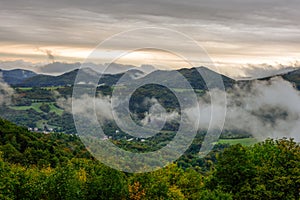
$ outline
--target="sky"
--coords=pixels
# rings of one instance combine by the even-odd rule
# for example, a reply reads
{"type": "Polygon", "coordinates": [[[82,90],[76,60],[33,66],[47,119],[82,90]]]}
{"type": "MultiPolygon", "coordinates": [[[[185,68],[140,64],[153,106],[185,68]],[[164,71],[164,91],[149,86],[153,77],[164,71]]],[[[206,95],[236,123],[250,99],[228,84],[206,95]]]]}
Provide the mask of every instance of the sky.
{"type": "MultiPolygon", "coordinates": [[[[174,30],[186,35],[196,41],[207,53],[215,65],[219,66],[223,73],[234,76],[248,76],[251,71],[282,69],[286,67],[298,67],[298,61],[300,57],[300,26],[299,22],[300,16],[300,2],[296,0],[204,0],[105,0],[88,0],[84,1],[74,0],[33,0],[27,1],[13,0],[7,1],[1,0],[0,5],[0,59],[2,63],[17,60],[25,66],[33,65],[38,66],[55,61],[64,62],[84,62],[97,45],[117,34],[134,29],[153,27],[164,28],[174,30]]],[[[158,63],[157,66],[166,69],[186,67],[178,57],[166,52],[145,49],[128,54],[117,60],[121,63],[137,65],[158,63]]],[[[108,49],[100,49],[104,57],[112,56],[127,48],[128,43],[121,39],[108,49]]],[[[146,32],[139,37],[139,42],[148,41],[155,43],[158,36],[146,32]]],[[[184,42],[179,42],[174,38],[168,38],[164,42],[180,49],[185,49],[184,42]]],[[[197,51],[189,48],[187,52],[193,59],[197,59],[197,51]]],[[[106,61],[105,57],[103,60],[99,59],[99,63],[106,61]]]]}

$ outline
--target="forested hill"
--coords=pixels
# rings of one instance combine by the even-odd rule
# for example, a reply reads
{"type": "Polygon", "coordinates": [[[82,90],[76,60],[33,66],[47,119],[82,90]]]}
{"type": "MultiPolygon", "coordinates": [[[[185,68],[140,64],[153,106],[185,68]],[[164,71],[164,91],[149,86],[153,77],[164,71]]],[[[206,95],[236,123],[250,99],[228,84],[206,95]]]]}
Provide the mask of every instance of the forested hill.
{"type": "MultiPolygon", "coordinates": [[[[73,85],[76,79],[79,70],[77,69],[70,72],[68,72],[58,76],[46,75],[41,74],[39,75],[28,78],[17,84],[14,84],[14,86],[29,87],[43,87],[60,86],[73,85]]],[[[101,80],[98,84],[105,84],[110,86],[116,83],[120,78],[123,74],[111,74],[113,75],[107,74],[103,74],[101,80]]],[[[100,77],[100,74],[96,73],[97,72],[90,70],[92,69],[83,69],[81,73],[82,76],[86,78],[83,79],[88,80],[92,78],[90,77],[100,77]]]]}
{"type": "Polygon", "coordinates": [[[17,163],[21,164],[25,166],[32,165],[57,167],[55,166],[60,165],[65,162],[72,158],[76,157],[85,158],[92,158],[88,152],[77,136],[69,134],[56,133],[46,134],[33,132],[29,132],[26,128],[20,127],[6,120],[0,119],[0,149],[3,153],[3,159],[11,163],[17,163]]]}
{"type": "Polygon", "coordinates": [[[33,77],[37,75],[36,73],[28,70],[19,69],[9,70],[4,70],[0,69],[1,78],[7,83],[11,85],[14,85],[22,83],[25,80],[29,78],[33,77]]]}
{"type": "MultiPolygon", "coordinates": [[[[45,87],[62,86],[73,85],[79,70],[77,69],[57,76],[41,74],[37,74],[31,71],[19,69],[11,70],[1,70],[0,68],[0,72],[4,81],[9,84],[15,87],[45,87]]],[[[226,76],[213,71],[205,67],[200,67],[196,68],[185,68],[177,70],[170,71],[158,70],[152,72],[141,78],[140,81],[146,80],[148,79],[162,81],[162,80],[166,81],[170,84],[177,80],[178,76],[177,72],[183,75],[189,82],[194,89],[206,89],[206,85],[203,79],[199,74],[200,71],[202,76],[203,75],[207,76],[209,79],[218,77],[222,78],[225,88],[229,88],[236,84],[241,84],[250,83],[255,80],[255,78],[247,81],[243,80],[235,80],[226,76]]],[[[81,69],[83,79],[88,80],[92,77],[100,78],[99,84],[111,86],[117,83],[118,81],[125,73],[121,73],[115,74],[105,74],[101,75],[95,71],[89,68],[81,69]]],[[[284,73],[283,74],[273,75],[272,74],[263,78],[259,78],[258,80],[264,80],[279,76],[288,81],[294,84],[299,90],[300,86],[299,77],[300,69],[295,69],[295,70],[284,73]]],[[[129,70],[125,74],[130,75],[123,80],[130,80],[137,74],[142,75],[144,72],[134,69],[136,70],[129,70]]]]}
{"type": "Polygon", "coordinates": [[[0,119],[0,199],[44,199],[48,200],[57,199],[79,200],[84,199],[130,199],[134,200],[145,199],[203,199],[207,200],[220,199],[228,200],[233,199],[267,199],[298,200],[300,192],[300,146],[292,140],[287,139],[277,140],[270,140],[251,146],[234,145],[218,153],[218,162],[212,163],[209,173],[201,174],[197,168],[189,168],[183,169],[174,164],[154,172],[141,174],[129,174],[117,171],[106,166],[91,158],[76,136],[61,134],[52,134],[32,133],[5,120],[0,119]]]}
{"type": "MultiPolygon", "coordinates": [[[[142,82],[149,79],[155,82],[167,81],[168,84],[174,85],[178,85],[176,81],[179,77],[177,76],[180,74],[184,76],[191,84],[194,89],[206,89],[206,84],[202,77],[200,76],[199,72],[201,72],[201,75],[205,75],[210,78],[222,77],[225,87],[231,87],[235,82],[233,79],[217,73],[204,67],[200,67],[198,68],[184,69],[169,71],[158,70],[146,75],[137,80],[142,82]]],[[[18,83],[10,82],[13,86],[24,87],[43,87],[60,86],[73,85],[75,81],[77,75],[80,70],[77,69],[58,76],[44,75],[40,74],[40,75],[33,76],[23,80],[22,82],[16,82],[18,83]]],[[[102,78],[99,80],[99,84],[110,86],[115,85],[124,74],[125,78],[123,76],[123,81],[131,81],[135,75],[143,75],[143,72],[136,70],[130,70],[125,73],[113,74],[105,74],[101,75],[93,70],[88,68],[80,69],[81,73],[81,78],[86,81],[95,78],[102,78]]]]}

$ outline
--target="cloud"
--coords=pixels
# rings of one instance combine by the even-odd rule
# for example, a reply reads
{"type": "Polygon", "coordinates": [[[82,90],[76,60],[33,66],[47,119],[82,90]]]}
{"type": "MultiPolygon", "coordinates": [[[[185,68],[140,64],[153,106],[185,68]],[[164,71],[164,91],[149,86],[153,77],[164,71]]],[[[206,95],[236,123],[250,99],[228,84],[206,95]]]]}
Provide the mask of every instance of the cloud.
{"type": "Polygon", "coordinates": [[[68,112],[69,112],[75,115],[80,115],[86,118],[86,119],[90,119],[95,116],[93,115],[94,111],[93,109],[91,111],[91,104],[95,103],[95,107],[92,106],[92,108],[95,108],[96,113],[99,121],[103,123],[107,120],[111,120],[113,119],[113,115],[112,115],[110,99],[109,97],[102,96],[98,96],[95,98],[92,97],[87,95],[82,95],[81,98],[59,98],[57,101],[57,105],[59,106],[68,112]],[[77,105],[76,107],[72,107],[72,104],[77,105]]]}
{"type": "Polygon", "coordinates": [[[38,48],[38,51],[44,53],[45,53],[45,54],[50,62],[54,63],[55,59],[55,56],[54,56],[52,51],[48,49],[42,49],[38,48]]]}
{"type": "Polygon", "coordinates": [[[54,62],[38,68],[36,68],[37,71],[41,73],[52,74],[56,75],[65,73],[66,72],[81,68],[89,68],[100,74],[104,73],[105,74],[113,74],[122,73],[127,71],[133,69],[139,70],[145,73],[149,73],[155,70],[155,67],[148,65],[135,66],[131,65],[125,65],[117,63],[111,63],[108,68],[108,64],[104,64],[86,63],[78,63],[80,62],[74,63],[54,62]]]}
{"type": "MultiPolygon", "coordinates": [[[[207,49],[210,54],[218,57],[232,55],[245,59],[246,55],[253,55],[252,59],[263,56],[274,55],[279,57],[292,56],[299,57],[299,52],[298,42],[300,38],[300,29],[298,24],[300,3],[295,0],[284,1],[274,0],[253,1],[247,0],[243,1],[231,0],[224,1],[220,0],[204,1],[191,0],[186,2],[175,0],[152,0],[148,1],[144,0],[123,1],[119,0],[113,1],[104,1],[90,0],[86,2],[65,0],[57,1],[34,0],[30,2],[16,1],[9,1],[1,2],[0,15],[0,42],[15,44],[30,44],[34,46],[60,46],[93,48],[100,42],[116,33],[130,29],[151,26],[170,28],[183,32],[194,38],[207,49]]],[[[152,35],[144,35],[149,40],[156,40],[152,35]]],[[[183,44],[178,43],[178,49],[181,49],[183,44]]],[[[120,47],[115,48],[123,48],[120,40],[120,47]]],[[[191,49],[191,53],[196,53],[191,49]]]]}
{"type": "Polygon", "coordinates": [[[51,62],[54,62],[55,57],[53,56],[55,55],[53,55],[51,50],[45,50],[46,54],[47,54],[48,58],[51,62]]]}
{"type": "Polygon", "coordinates": [[[157,130],[161,130],[166,122],[171,122],[169,121],[177,120],[178,122],[180,115],[179,116],[178,112],[172,111],[174,112],[166,112],[166,111],[163,106],[159,103],[157,99],[153,98],[150,99],[146,97],[143,103],[145,105],[151,105],[149,111],[145,113],[144,112],[144,117],[141,121],[142,125],[145,127],[151,128],[157,130]]]}
{"type": "Polygon", "coordinates": [[[0,74],[0,103],[1,105],[6,104],[4,105],[9,105],[11,104],[12,96],[13,96],[15,92],[13,88],[12,88],[6,83],[4,81],[2,77],[2,71],[0,74]]]}
{"type": "Polygon", "coordinates": [[[39,68],[38,69],[39,72],[49,74],[62,74],[69,71],[74,70],[79,68],[81,64],[79,63],[66,63],[58,62],[54,62],[43,66],[39,68]]]}
{"type": "MultiPolygon", "coordinates": [[[[78,98],[59,98],[56,102],[58,106],[62,108],[66,111],[75,115],[80,116],[81,119],[87,120],[91,122],[98,122],[102,125],[109,121],[113,121],[117,119],[115,119],[112,111],[111,98],[108,96],[98,96],[94,98],[85,94],[78,98]],[[96,113],[97,121],[93,118],[95,117],[94,113],[96,113]],[[77,105],[73,108],[72,105],[77,105]],[[94,104],[96,106],[90,106],[94,104]]],[[[145,129],[154,130],[160,131],[164,126],[166,122],[174,121],[179,120],[180,115],[176,112],[167,112],[159,103],[155,98],[150,99],[146,97],[143,105],[147,104],[151,105],[149,111],[144,113],[144,119],[139,120],[138,124],[143,126],[145,129]]],[[[128,127],[124,126],[125,129],[119,128],[126,132],[133,127],[128,127]]],[[[127,123],[123,121],[119,121],[121,123],[127,123]]],[[[123,118],[119,120],[124,120],[123,118]]],[[[147,133],[143,133],[144,135],[147,133]]]]}
{"type": "MultiPolygon", "coordinates": [[[[267,138],[274,138],[291,137],[300,142],[299,130],[300,132],[300,92],[294,88],[292,84],[279,77],[275,77],[267,81],[253,81],[251,85],[243,86],[237,86],[226,92],[227,98],[227,111],[224,128],[223,130],[230,131],[238,131],[250,133],[259,140],[263,140],[267,138]]],[[[95,99],[87,95],[84,95],[80,98],[74,99],[76,107],[72,109],[72,98],[65,99],[63,98],[58,99],[57,104],[69,112],[83,116],[88,119],[94,116],[91,104],[95,104],[97,118],[102,124],[109,120],[114,120],[111,104],[111,98],[107,96],[97,96],[95,99]]],[[[139,120],[143,126],[147,128],[151,128],[157,130],[162,128],[165,122],[180,120],[180,114],[176,112],[167,112],[155,98],[146,98],[143,103],[150,106],[148,111],[144,113],[144,118],[139,120]]],[[[196,125],[199,130],[206,130],[210,124],[212,116],[211,115],[210,94],[208,93],[203,96],[199,97],[200,113],[196,112],[195,106],[181,111],[187,114],[188,118],[192,125],[196,125]],[[200,123],[196,124],[199,118],[200,123]]],[[[220,99],[220,103],[213,105],[215,110],[214,117],[215,121],[212,125],[220,126],[218,122],[222,122],[221,115],[217,115],[223,110],[220,99]]],[[[216,89],[210,92],[223,92],[216,89]]]]}
{"type": "MultiPolygon", "coordinates": [[[[300,132],[300,125],[299,121],[300,117],[300,108],[299,104],[300,100],[300,92],[294,88],[292,84],[278,77],[277,77],[267,81],[254,81],[252,85],[245,88],[236,87],[226,93],[228,102],[227,107],[227,112],[224,130],[238,130],[250,133],[256,138],[260,140],[270,137],[275,138],[290,137],[294,138],[298,141],[300,141],[299,130],[300,132]]],[[[198,126],[199,129],[207,129],[211,118],[211,108],[208,94],[199,100],[201,113],[196,113],[193,108],[185,110],[188,115],[190,120],[200,119],[200,122],[198,126]]],[[[217,111],[220,105],[214,105],[217,111]]],[[[218,111],[214,114],[218,115],[218,111]]]]}
{"type": "Polygon", "coordinates": [[[280,63],[270,64],[265,63],[261,64],[237,64],[221,63],[217,63],[221,68],[221,72],[226,75],[233,78],[238,80],[241,79],[256,79],[274,76],[284,74],[295,70],[300,68],[300,64],[299,61],[296,61],[284,64],[280,63]]]}
{"type": "Polygon", "coordinates": [[[23,60],[15,60],[13,61],[0,61],[0,69],[8,70],[17,69],[25,69],[34,70],[38,67],[43,65],[43,63],[37,63],[27,62],[23,60]]]}
{"type": "MultiPolygon", "coordinates": [[[[21,1],[3,2],[2,5],[3,9],[14,9],[18,6],[28,8],[24,11],[29,12],[31,7],[33,9],[39,8],[43,11],[49,11],[43,15],[37,11],[36,17],[47,15],[51,11],[59,9],[63,10],[69,8],[72,3],[72,8],[80,9],[84,10],[80,14],[89,12],[94,13],[103,13],[117,19],[145,19],[150,18],[149,21],[159,21],[159,17],[166,17],[184,20],[198,20],[203,19],[213,21],[222,21],[225,23],[234,22],[242,24],[243,22],[250,25],[255,24],[259,24],[263,22],[266,24],[275,24],[279,22],[283,22],[287,23],[297,19],[294,18],[299,15],[296,8],[299,8],[299,3],[295,0],[290,0],[288,3],[277,0],[270,1],[268,0],[259,1],[247,0],[242,2],[235,0],[228,0],[225,2],[221,0],[203,1],[189,0],[191,1],[184,2],[177,0],[152,0],[148,1],[144,0],[137,0],[125,1],[117,0],[112,2],[110,1],[105,1],[89,0],[88,2],[64,0],[65,1],[55,1],[35,0],[30,3],[21,1]],[[283,15],[289,11],[291,15],[283,15]]],[[[69,18],[65,16],[60,21],[68,22],[69,18]]],[[[52,14],[55,18],[60,18],[56,15],[59,11],[52,14]]],[[[87,19],[85,15],[78,17],[79,18],[87,19]]]]}

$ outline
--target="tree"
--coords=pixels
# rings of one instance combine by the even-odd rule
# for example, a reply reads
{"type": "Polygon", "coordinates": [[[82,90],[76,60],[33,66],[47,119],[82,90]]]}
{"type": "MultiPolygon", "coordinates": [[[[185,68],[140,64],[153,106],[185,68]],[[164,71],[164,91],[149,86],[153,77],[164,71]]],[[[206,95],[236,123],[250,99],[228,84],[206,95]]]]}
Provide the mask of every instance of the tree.
{"type": "Polygon", "coordinates": [[[300,199],[300,145],[296,143],[293,139],[286,139],[274,140],[270,139],[258,144],[249,150],[252,155],[252,161],[256,167],[256,172],[257,176],[254,180],[255,189],[260,197],[266,197],[274,199],[300,199]]]}
{"type": "Polygon", "coordinates": [[[253,177],[254,177],[255,171],[254,165],[251,161],[249,151],[248,153],[247,148],[239,144],[230,147],[223,152],[220,156],[213,176],[212,183],[220,186],[224,192],[236,194],[238,193],[251,182],[253,177]]]}
{"type": "Polygon", "coordinates": [[[212,190],[219,188],[221,191],[234,194],[234,199],[299,199],[300,187],[300,146],[292,140],[282,139],[280,140],[267,140],[251,147],[244,147],[240,145],[234,145],[227,149],[219,156],[216,168],[208,185],[212,190]]]}
{"type": "Polygon", "coordinates": [[[44,103],[39,107],[40,109],[41,110],[46,113],[49,113],[51,109],[49,105],[50,104],[46,104],[44,103]]]}

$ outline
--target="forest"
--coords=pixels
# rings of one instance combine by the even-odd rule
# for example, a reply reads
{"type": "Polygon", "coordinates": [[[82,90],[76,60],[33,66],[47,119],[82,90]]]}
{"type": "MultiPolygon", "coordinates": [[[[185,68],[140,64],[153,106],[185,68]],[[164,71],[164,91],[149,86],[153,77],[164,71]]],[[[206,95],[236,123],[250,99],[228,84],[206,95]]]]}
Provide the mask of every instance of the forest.
{"type": "Polygon", "coordinates": [[[89,153],[76,135],[59,133],[47,134],[31,132],[8,121],[0,119],[0,199],[81,199],[131,199],[135,200],[144,199],[233,199],[299,199],[300,189],[300,145],[293,140],[285,138],[276,140],[271,139],[249,146],[238,144],[215,149],[208,157],[202,160],[203,165],[185,165],[185,162],[192,162],[190,155],[184,155],[185,159],[181,158],[176,162],[156,171],[139,174],[133,174],[122,172],[109,168],[93,158],[89,153]],[[206,170],[201,169],[206,167],[206,170]]]}

